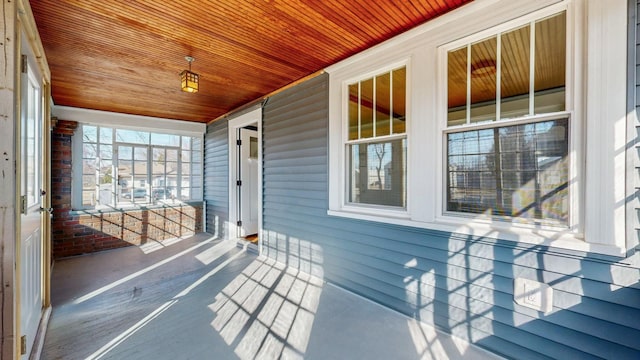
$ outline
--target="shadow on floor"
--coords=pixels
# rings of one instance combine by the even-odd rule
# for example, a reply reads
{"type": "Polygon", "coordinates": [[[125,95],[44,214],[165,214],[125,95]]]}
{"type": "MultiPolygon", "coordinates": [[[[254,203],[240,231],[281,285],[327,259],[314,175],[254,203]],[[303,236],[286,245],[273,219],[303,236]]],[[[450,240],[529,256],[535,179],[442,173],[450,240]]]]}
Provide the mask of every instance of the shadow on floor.
{"type": "Polygon", "coordinates": [[[478,359],[493,357],[485,352],[397,313],[326,283],[320,279],[246,252],[231,241],[216,240],[206,234],[201,234],[148,254],[134,247],[57,261],[53,273],[52,295],[54,308],[43,350],[43,359],[265,359],[292,358],[323,359],[331,358],[402,359],[430,358],[437,359],[459,358],[478,359]]]}

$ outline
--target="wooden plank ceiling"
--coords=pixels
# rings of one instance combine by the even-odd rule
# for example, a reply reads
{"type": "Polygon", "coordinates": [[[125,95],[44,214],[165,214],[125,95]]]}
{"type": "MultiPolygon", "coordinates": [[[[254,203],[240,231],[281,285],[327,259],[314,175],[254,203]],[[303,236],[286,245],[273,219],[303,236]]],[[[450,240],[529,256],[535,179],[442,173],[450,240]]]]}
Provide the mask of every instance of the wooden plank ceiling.
{"type": "Polygon", "coordinates": [[[52,75],[53,102],[58,105],[200,122],[207,122],[352,55],[462,5],[471,0],[295,0],[204,1],[200,0],[146,1],[95,0],[30,0],[52,75]],[[180,91],[180,72],[188,67],[185,55],[194,56],[192,70],[200,75],[200,91],[195,94],[180,91]]]}

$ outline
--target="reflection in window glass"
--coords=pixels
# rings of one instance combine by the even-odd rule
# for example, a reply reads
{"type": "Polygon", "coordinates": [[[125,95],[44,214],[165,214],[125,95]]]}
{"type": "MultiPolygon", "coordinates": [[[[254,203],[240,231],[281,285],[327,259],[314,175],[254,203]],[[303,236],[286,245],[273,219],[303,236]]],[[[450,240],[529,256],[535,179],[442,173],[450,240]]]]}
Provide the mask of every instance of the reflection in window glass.
{"type": "Polygon", "coordinates": [[[529,114],[530,93],[530,26],[528,25],[521,28],[502,34],[501,39],[501,105],[500,118],[504,119],[522,116],[529,114]]]}
{"type": "Polygon", "coordinates": [[[467,104],[467,47],[448,52],[448,81],[447,85],[448,91],[448,106],[447,125],[452,126],[465,124],[467,116],[466,108],[467,104]]]}
{"type": "Polygon", "coordinates": [[[390,81],[391,75],[390,73],[385,73],[375,78],[376,91],[375,102],[376,113],[375,111],[376,125],[376,136],[382,136],[389,135],[391,131],[390,115],[392,110],[390,81]]]}
{"type": "Polygon", "coordinates": [[[447,55],[447,84],[448,101],[447,126],[452,126],[499,120],[545,113],[565,111],[566,43],[566,16],[563,12],[558,14],[497,35],[455,50],[450,50],[447,55]],[[500,113],[498,114],[497,101],[500,105],[500,113]],[[500,57],[498,57],[498,43],[500,47],[500,57]],[[496,85],[500,78],[499,91],[496,85]],[[467,92],[471,98],[467,100],[467,92]],[[530,42],[535,37],[535,43],[530,42]]]}
{"type": "Polygon", "coordinates": [[[496,72],[497,68],[497,37],[491,38],[471,45],[470,84],[471,91],[470,118],[471,123],[496,120],[496,82],[497,76],[496,72]]]}
{"type": "Polygon", "coordinates": [[[566,224],[568,219],[568,119],[557,120],[447,134],[448,145],[447,158],[448,181],[447,210],[459,212],[538,220],[544,219],[566,224]]]}
{"type": "Polygon", "coordinates": [[[373,99],[374,95],[373,90],[373,79],[368,79],[361,82],[360,85],[360,135],[361,138],[368,138],[373,137],[373,99]]]}
{"type": "Polygon", "coordinates": [[[394,134],[400,134],[405,133],[406,129],[406,68],[404,67],[392,71],[392,78],[393,86],[392,90],[393,96],[392,103],[393,131],[394,134]]]}
{"type": "Polygon", "coordinates": [[[563,111],[565,110],[565,91],[566,45],[565,41],[566,37],[566,16],[564,12],[555,16],[535,22],[535,79],[534,83],[535,89],[535,114],[563,111]]]}
{"type": "Polygon", "coordinates": [[[349,94],[348,105],[349,129],[349,140],[354,140],[360,138],[359,131],[359,83],[349,85],[348,90],[349,94]]]}

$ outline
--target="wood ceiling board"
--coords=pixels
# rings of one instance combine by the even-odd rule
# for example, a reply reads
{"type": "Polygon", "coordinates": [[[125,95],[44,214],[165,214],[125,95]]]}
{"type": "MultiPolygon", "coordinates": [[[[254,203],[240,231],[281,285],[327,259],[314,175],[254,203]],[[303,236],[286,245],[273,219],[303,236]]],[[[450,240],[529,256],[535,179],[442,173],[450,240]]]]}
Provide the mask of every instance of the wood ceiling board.
{"type": "Polygon", "coordinates": [[[31,4],[52,73],[52,90],[54,102],[58,105],[201,122],[206,122],[350,56],[412,28],[432,18],[464,4],[468,0],[344,0],[324,1],[310,0],[192,1],[31,0],[31,4]],[[192,71],[200,75],[200,91],[195,94],[181,93],[179,73],[188,67],[184,55],[194,56],[192,71]]]}

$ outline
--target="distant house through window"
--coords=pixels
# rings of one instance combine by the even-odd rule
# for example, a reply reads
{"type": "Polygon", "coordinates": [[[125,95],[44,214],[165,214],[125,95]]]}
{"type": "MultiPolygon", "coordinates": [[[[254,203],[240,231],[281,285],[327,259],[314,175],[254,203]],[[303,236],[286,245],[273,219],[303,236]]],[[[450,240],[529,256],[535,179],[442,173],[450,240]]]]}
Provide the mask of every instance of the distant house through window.
{"type": "Polygon", "coordinates": [[[82,191],[80,207],[85,209],[111,207],[118,208],[136,205],[145,205],[157,203],[174,203],[183,201],[202,200],[202,139],[195,137],[167,134],[90,125],[82,125],[80,130],[82,135],[82,191]]]}

